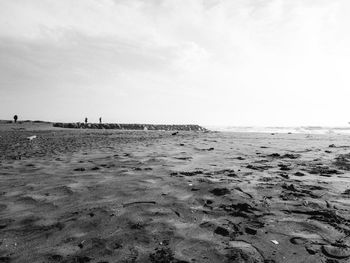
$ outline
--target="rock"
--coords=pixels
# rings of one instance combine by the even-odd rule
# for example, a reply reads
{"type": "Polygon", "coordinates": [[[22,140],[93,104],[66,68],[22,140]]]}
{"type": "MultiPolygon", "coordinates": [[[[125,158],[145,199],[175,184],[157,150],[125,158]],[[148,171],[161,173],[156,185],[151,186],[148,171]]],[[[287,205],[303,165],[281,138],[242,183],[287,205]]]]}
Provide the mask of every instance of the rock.
{"type": "Polygon", "coordinates": [[[293,175],[300,177],[305,176],[305,174],[301,172],[297,172],[293,175]]]}
{"type": "MultiPolygon", "coordinates": [[[[207,132],[208,130],[198,125],[160,125],[138,124],[117,124],[113,123],[109,124],[108,123],[102,124],[89,124],[81,123],[77,122],[79,123],[53,123],[53,127],[66,128],[73,128],[77,129],[80,128],[87,129],[85,128],[94,129],[108,129],[131,130],[154,130],[175,131],[198,131],[207,132]]],[[[175,135],[179,132],[176,132],[172,134],[175,135]]]]}

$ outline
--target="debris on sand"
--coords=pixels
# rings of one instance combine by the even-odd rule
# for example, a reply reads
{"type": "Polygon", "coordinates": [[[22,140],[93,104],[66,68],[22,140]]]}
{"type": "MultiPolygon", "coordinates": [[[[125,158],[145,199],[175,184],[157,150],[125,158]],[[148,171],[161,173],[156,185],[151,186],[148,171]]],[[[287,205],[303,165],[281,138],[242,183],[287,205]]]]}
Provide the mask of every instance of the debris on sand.
{"type": "Polygon", "coordinates": [[[188,171],[180,172],[181,175],[189,176],[200,175],[198,174],[203,174],[203,171],[199,170],[195,171],[188,171]]]}
{"type": "Polygon", "coordinates": [[[288,154],[281,155],[278,153],[273,153],[269,155],[266,156],[269,157],[284,159],[284,158],[287,159],[296,159],[300,157],[300,155],[298,154],[292,154],[286,153],[288,154]]]}
{"type": "Polygon", "coordinates": [[[282,187],[284,189],[295,192],[296,190],[297,192],[297,190],[293,184],[287,185],[289,184],[283,184],[282,187]]]}
{"type": "Polygon", "coordinates": [[[156,202],[154,201],[134,201],[136,202],[125,203],[124,202],[123,207],[127,207],[132,205],[145,204],[156,204],[156,202]]]}
{"type": "Polygon", "coordinates": [[[246,227],[245,230],[246,233],[250,235],[256,235],[257,234],[257,230],[250,227],[246,227]]]}
{"type": "Polygon", "coordinates": [[[80,172],[87,170],[85,168],[79,167],[80,168],[75,168],[74,171],[82,171],[80,172]]]}
{"type": "Polygon", "coordinates": [[[230,190],[226,188],[215,188],[213,189],[209,192],[217,196],[221,196],[225,195],[230,194],[230,190]]]}
{"type": "Polygon", "coordinates": [[[213,151],[214,149],[214,147],[209,147],[211,148],[196,148],[197,150],[202,151],[213,151]]]}
{"type": "Polygon", "coordinates": [[[250,198],[252,199],[254,197],[252,195],[244,191],[239,187],[235,187],[234,189],[246,195],[250,198]]]}
{"type": "Polygon", "coordinates": [[[274,158],[282,156],[278,153],[274,153],[267,156],[270,157],[274,157],[274,158]]]}
{"type": "Polygon", "coordinates": [[[300,157],[300,155],[296,154],[285,154],[281,157],[283,158],[294,159],[296,159],[300,157]]]}
{"type": "Polygon", "coordinates": [[[255,212],[260,210],[253,207],[249,204],[245,203],[240,203],[236,204],[226,205],[222,205],[219,207],[230,214],[230,215],[239,217],[248,218],[251,216],[249,215],[255,215],[255,212]]]}
{"type": "Polygon", "coordinates": [[[289,179],[289,175],[285,173],[279,173],[279,176],[283,177],[285,179],[289,179]]]}
{"type": "Polygon", "coordinates": [[[161,248],[156,248],[154,253],[150,254],[149,258],[152,263],[170,263],[174,262],[174,254],[172,250],[168,247],[159,247],[161,248]]]}
{"type": "Polygon", "coordinates": [[[31,141],[37,138],[37,137],[38,136],[35,135],[27,137],[28,140],[31,141]]]}
{"type": "Polygon", "coordinates": [[[276,245],[278,245],[280,243],[276,240],[271,240],[272,243],[276,245]]]}
{"type": "Polygon", "coordinates": [[[229,231],[225,228],[218,226],[214,231],[214,233],[222,236],[229,236],[229,231]]]}
{"type": "Polygon", "coordinates": [[[346,195],[350,197],[350,189],[346,189],[342,194],[342,195],[346,195]]]}
{"type": "Polygon", "coordinates": [[[279,167],[281,171],[287,171],[291,170],[290,166],[292,165],[289,164],[278,164],[278,168],[279,167]]]}
{"type": "Polygon", "coordinates": [[[348,153],[349,154],[344,154],[338,155],[333,163],[336,167],[343,170],[350,171],[350,154],[348,153]]]}
{"type": "Polygon", "coordinates": [[[263,171],[267,170],[274,167],[266,165],[252,165],[250,164],[246,166],[246,168],[254,170],[263,171]]]}
{"type": "Polygon", "coordinates": [[[175,159],[182,160],[190,160],[193,158],[191,157],[175,157],[175,159]]]}
{"type": "Polygon", "coordinates": [[[313,166],[308,172],[311,174],[317,174],[324,177],[331,177],[331,175],[337,174],[341,174],[343,173],[335,169],[332,169],[327,166],[313,166]]]}

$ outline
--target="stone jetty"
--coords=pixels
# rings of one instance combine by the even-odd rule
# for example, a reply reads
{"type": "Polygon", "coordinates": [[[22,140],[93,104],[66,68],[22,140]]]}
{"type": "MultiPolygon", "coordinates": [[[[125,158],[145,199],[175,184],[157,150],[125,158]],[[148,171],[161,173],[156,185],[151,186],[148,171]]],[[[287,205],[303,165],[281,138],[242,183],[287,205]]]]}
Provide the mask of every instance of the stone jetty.
{"type": "Polygon", "coordinates": [[[107,123],[103,124],[93,123],[84,124],[86,123],[77,122],[79,123],[53,123],[53,127],[67,128],[80,129],[106,129],[129,130],[153,130],[176,131],[206,131],[208,130],[198,125],[162,125],[156,124],[158,125],[152,124],[125,124],[107,123]]]}

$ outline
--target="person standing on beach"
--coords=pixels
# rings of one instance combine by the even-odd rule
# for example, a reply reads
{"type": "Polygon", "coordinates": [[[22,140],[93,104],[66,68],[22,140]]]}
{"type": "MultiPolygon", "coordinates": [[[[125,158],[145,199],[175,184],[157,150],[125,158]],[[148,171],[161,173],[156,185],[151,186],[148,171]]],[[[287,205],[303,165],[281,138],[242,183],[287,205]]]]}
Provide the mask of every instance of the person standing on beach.
{"type": "Polygon", "coordinates": [[[102,117],[99,117],[99,123],[102,124],[102,117]]]}
{"type": "Polygon", "coordinates": [[[88,122],[88,118],[86,116],[85,118],[85,124],[89,123],[88,122]]]}
{"type": "Polygon", "coordinates": [[[18,116],[16,115],[14,115],[13,119],[14,117],[14,123],[17,123],[18,116]]]}

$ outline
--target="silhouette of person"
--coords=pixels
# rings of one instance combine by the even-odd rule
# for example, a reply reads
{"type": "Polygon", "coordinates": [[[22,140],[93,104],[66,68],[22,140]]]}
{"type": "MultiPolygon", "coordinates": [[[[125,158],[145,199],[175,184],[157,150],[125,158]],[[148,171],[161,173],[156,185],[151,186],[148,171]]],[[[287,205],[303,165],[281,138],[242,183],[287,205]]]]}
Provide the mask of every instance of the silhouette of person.
{"type": "Polygon", "coordinates": [[[88,122],[88,118],[86,116],[85,120],[85,124],[89,123],[88,122]]]}
{"type": "Polygon", "coordinates": [[[99,123],[102,124],[102,118],[100,116],[99,121],[99,123]]]}
{"type": "Polygon", "coordinates": [[[14,115],[13,119],[14,117],[14,123],[17,123],[18,117],[17,115],[14,115]]]}

